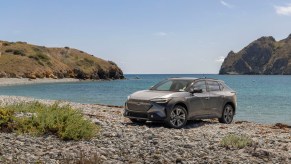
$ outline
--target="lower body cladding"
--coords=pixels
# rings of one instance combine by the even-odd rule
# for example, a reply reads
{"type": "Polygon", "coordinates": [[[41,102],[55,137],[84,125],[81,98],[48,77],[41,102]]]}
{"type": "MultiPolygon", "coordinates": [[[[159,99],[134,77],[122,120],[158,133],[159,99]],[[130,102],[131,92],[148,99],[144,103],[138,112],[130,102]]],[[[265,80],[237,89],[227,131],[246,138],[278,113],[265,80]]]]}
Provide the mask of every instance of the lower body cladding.
{"type": "Polygon", "coordinates": [[[139,110],[145,108],[141,106],[136,106],[133,108],[129,105],[125,105],[124,117],[130,118],[143,120],[158,121],[162,121],[166,119],[166,115],[165,106],[160,105],[156,104],[151,104],[147,110],[139,110]]]}

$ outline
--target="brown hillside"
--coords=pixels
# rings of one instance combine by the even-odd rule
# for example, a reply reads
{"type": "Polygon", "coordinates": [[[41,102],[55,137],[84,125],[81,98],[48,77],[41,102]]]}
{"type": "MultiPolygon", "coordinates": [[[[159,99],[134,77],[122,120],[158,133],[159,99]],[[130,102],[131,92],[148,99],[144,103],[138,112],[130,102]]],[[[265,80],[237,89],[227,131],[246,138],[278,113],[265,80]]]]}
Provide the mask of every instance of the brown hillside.
{"type": "Polygon", "coordinates": [[[0,41],[0,77],[4,77],[13,78],[17,77],[32,78],[67,78],[90,79],[123,79],[123,73],[121,69],[113,62],[104,60],[91,55],[79,50],[67,47],[63,48],[48,48],[43,46],[39,46],[28,44],[24,42],[12,42],[0,41]]]}

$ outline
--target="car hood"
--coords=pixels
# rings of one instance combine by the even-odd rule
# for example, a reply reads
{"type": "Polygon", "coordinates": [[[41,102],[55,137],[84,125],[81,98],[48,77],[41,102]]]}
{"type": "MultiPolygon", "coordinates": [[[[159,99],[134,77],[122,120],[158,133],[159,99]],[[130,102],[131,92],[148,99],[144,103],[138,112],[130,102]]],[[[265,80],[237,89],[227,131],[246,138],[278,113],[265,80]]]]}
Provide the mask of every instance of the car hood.
{"type": "Polygon", "coordinates": [[[139,91],[134,93],[130,95],[130,99],[146,100],[150,100],[156,98],[166,98],[179,97],[189,95],[189,93],[187,92],[179,92],[163,91],[146,90],[141,90],[143,91],[139,91]]]}

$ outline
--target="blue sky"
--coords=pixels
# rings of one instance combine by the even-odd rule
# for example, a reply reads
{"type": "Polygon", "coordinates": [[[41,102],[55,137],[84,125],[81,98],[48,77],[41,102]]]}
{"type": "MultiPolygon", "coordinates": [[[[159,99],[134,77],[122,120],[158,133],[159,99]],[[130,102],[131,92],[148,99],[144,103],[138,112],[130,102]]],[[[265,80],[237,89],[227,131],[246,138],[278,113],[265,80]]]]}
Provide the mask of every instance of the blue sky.
{"type": "Polygon", "coordinates": [[[123,69],[124,73],[218,73],[223,58],[232,50],[237,52],[252,41],[262,36],[274,36],[276,40],[286,38],[291,32],[291,0],[190,0],[81,0],[77,1],[71,0],[51,0],[47,1],[33,0],[7,0],[1,2],[0,9],[1,18],[0,35],[0,40],[17,41],[24,41],[34,44],[52,47],[62,47],[67,46],[79,49],[107,60],[113,60],[123,69]]]}

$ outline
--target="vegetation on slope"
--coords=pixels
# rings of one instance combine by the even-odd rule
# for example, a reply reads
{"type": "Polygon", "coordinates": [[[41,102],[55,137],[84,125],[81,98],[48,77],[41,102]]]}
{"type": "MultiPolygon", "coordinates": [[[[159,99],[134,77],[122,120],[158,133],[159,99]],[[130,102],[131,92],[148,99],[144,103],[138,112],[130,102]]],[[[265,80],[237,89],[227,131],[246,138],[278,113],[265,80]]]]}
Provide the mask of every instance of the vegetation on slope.
{"type": "Polygon", "coordinates": [[[222,74],[263,74],[270,75],[268,74],[275,75],[279,74],[290,75],[291,73],[291,34],[287,38],[279,41],[277,41],[272,37],[262,37],[254,41],[237,53],[231,51],[225,59],[222,65],[219,73],[222,74]]]}
{"type": "Polygon", "coordinates": [[[39,46],[28,44],[24,42],[12,42],[0,41],[0,77],[17,78],[21,77],[28,78],[67,78],[90,79],[123,79],[123,73],[121,69],[113,62],[104,60],[91,55],[79,50],[67,47],[61,48],[48,48],[43,46],[39,46]]]}

